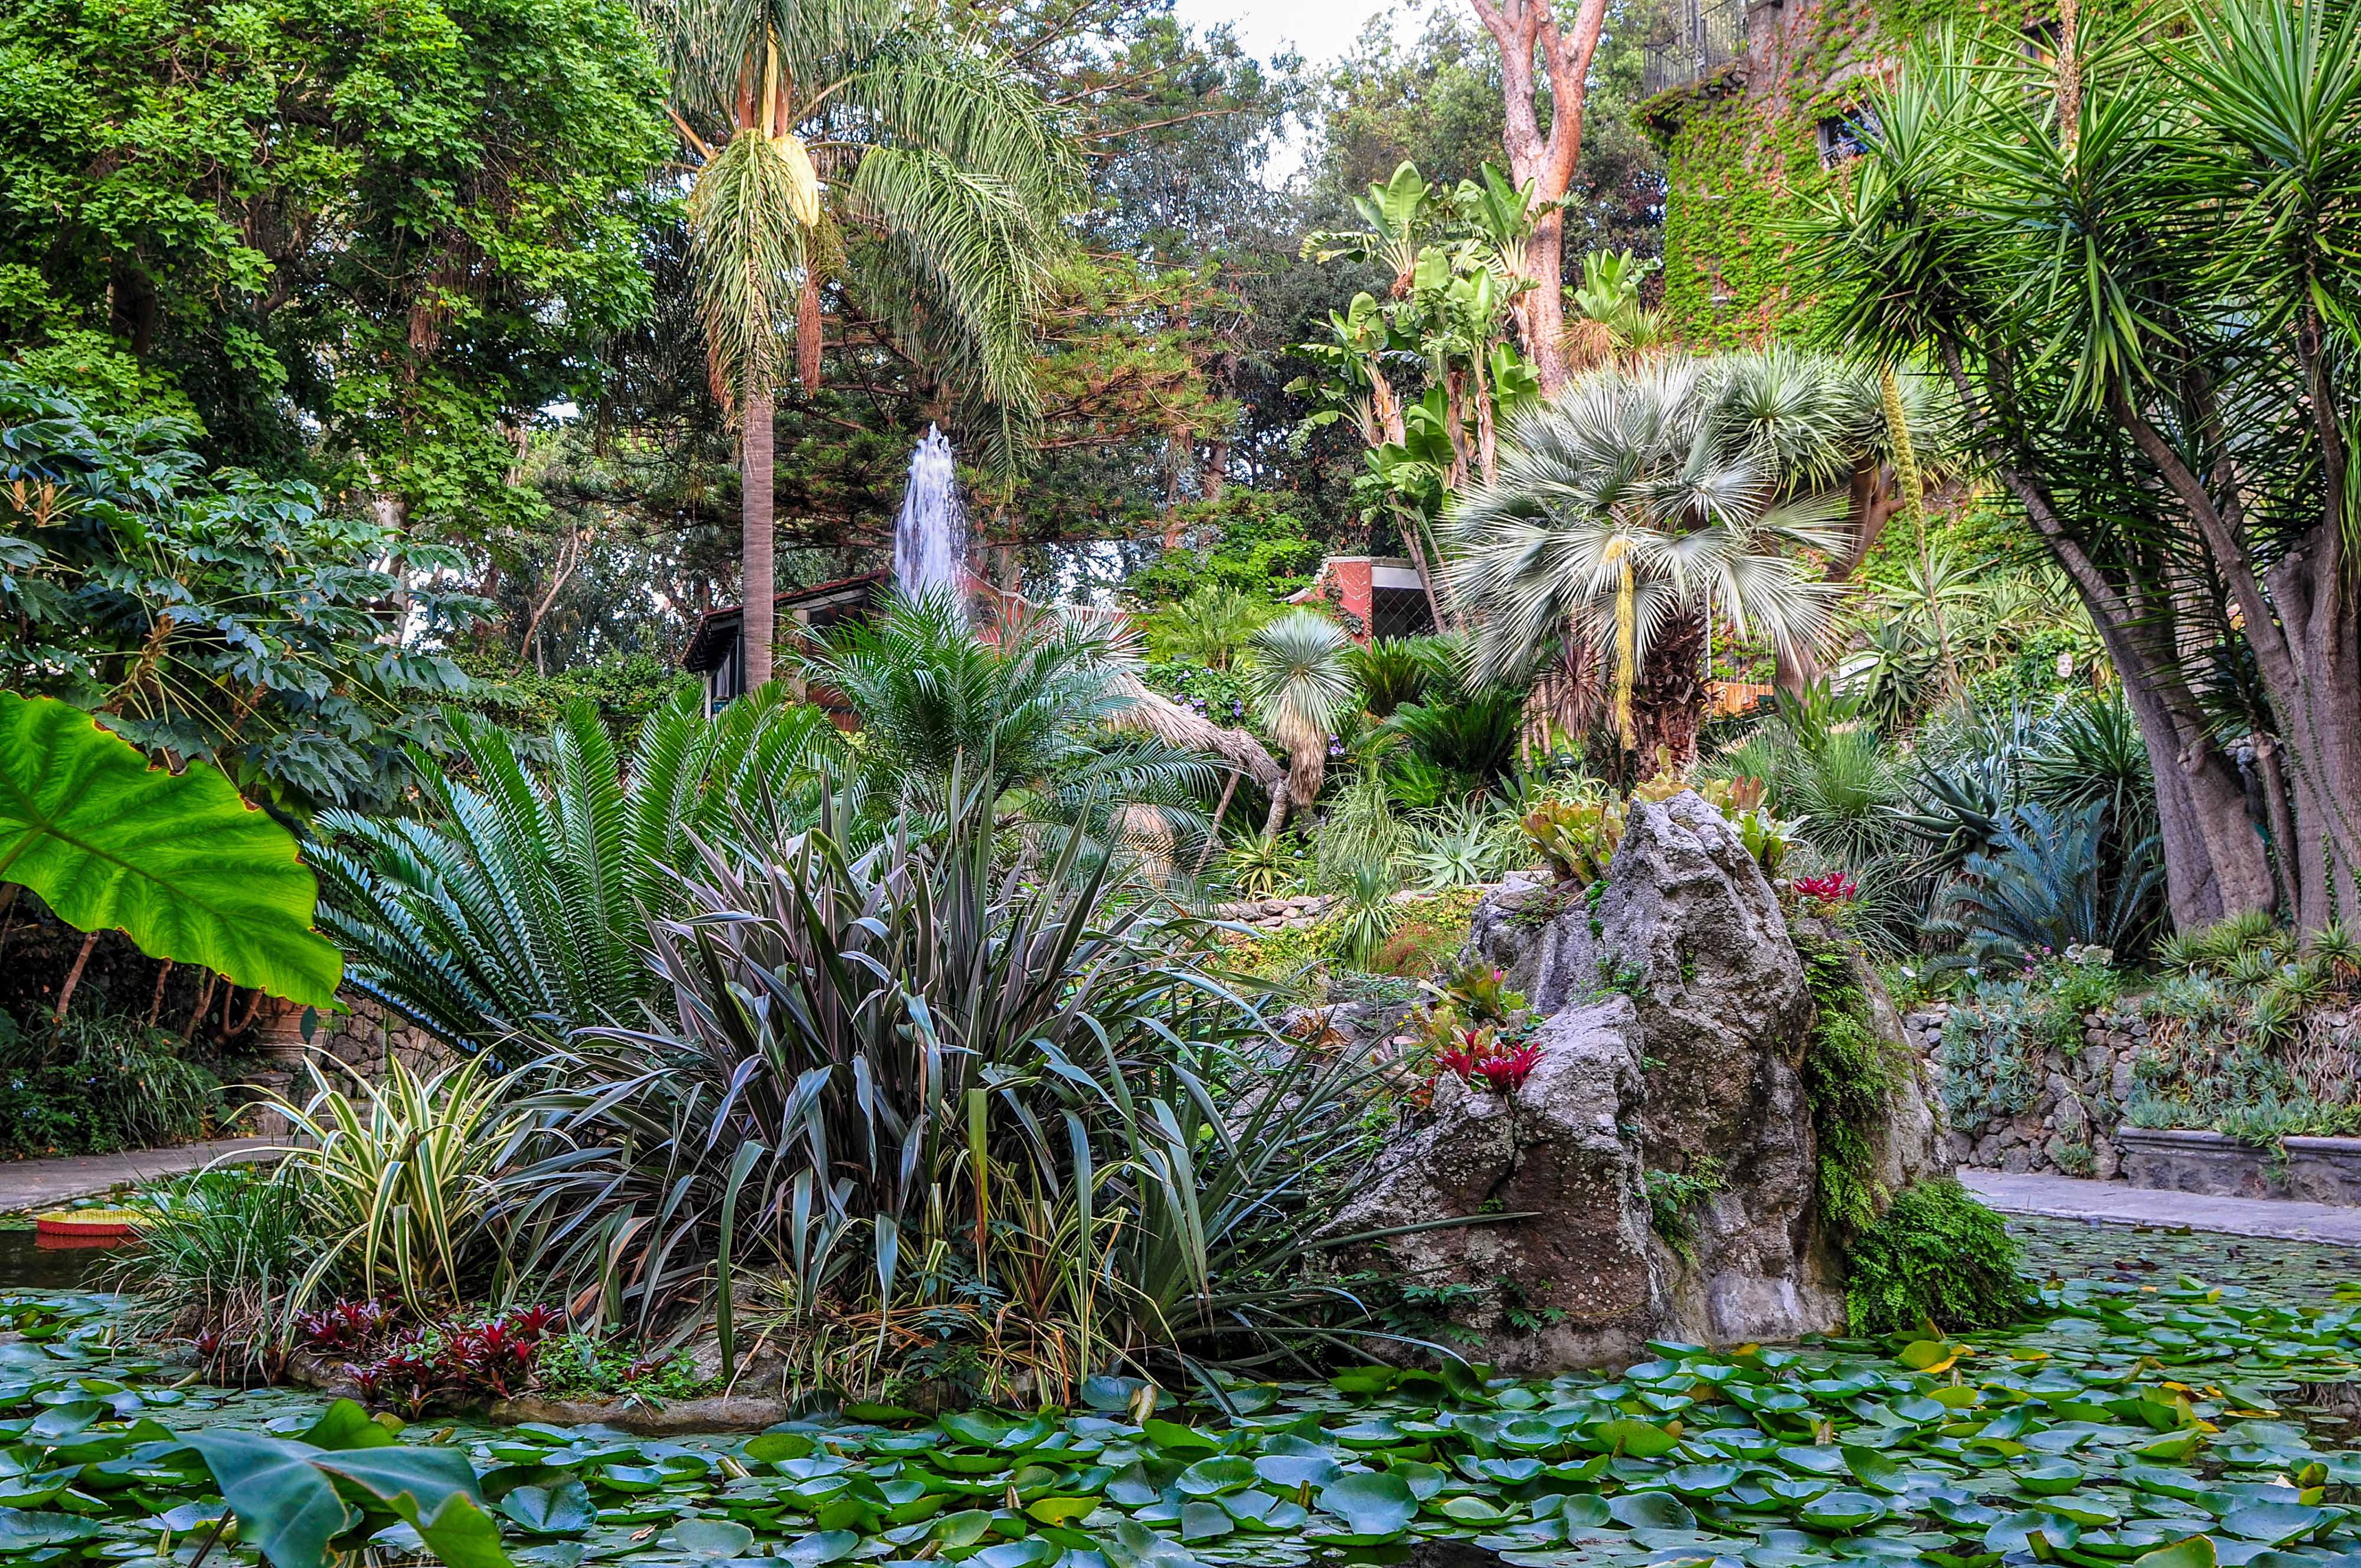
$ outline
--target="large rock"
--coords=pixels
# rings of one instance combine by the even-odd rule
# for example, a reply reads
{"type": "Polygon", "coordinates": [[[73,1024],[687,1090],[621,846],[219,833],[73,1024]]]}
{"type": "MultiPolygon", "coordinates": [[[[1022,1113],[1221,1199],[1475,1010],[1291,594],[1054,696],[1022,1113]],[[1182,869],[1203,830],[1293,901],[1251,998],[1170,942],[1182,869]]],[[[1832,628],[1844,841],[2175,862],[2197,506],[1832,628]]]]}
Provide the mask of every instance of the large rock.
{"type": "MultiPolygon", "coordinates": [[[[1774,893],[1727,820],[1701,797],[1686,794],[1662,805],[1635,801],[1605,887],[1595,903],[1574,890],[1512,879],[1479,908],[1470,942],[1543,1013],[1541,1061],[1521,1089],[1506,1098],[1442,1078],[1429,1123],[1401,1143],[1337,1224],[1347,1233],[1504,1212],[1527,1217],[1398,1236],[1362,1256],[1360,1266],[1488,1288],[1492,1301],[1465,1321],[1484,1342],[1473,1354],[1520,1373],[1625,1363],[1643,1357],[1649,1338],[1736,1343],[1837,1329],[1842,1321],[1842,1260],[1816,1205],[1816,1143],[1801,1071],[1814,1014],[1801,959],[1774,893]],[[1719,1178],[1719,1188],[1688,1206],[1686,1237],[1668,1241],[1651,1227],[1647,1171],[1719,1178]]],[[[1912,1054],[1894,1049],[1905,1076],[1875,1146],[1878,1180],[1892,1190],[1934,1169],[1938,1129],[1912,1054]]],[[[1866,963],[1855,961],[1876,1028],[1899,1048],[1902,1026],[1866,963]]]]}

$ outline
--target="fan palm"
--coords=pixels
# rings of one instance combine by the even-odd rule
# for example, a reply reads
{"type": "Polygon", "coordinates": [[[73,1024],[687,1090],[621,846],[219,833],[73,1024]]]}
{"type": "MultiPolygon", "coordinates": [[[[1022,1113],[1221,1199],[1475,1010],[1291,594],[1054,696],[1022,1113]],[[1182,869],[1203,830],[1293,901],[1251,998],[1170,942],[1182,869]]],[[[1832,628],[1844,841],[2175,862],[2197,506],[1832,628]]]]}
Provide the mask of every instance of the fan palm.
{"type": "Polygon", "coordinates": [[[1709,613],[1726,617],[1741,635],[1763,633],[1783,648],[1814,643],[1825,634],[1837,589],[1806,572],[1795,556],[1798,548],[1836,549],[1843,495],[1806,488],[1818,465],[1817,442],[1785,444],[1732,415],[1717,378],[1699,361],[1677,360],[1587,374],[1548,406],[1518,421],[1498,482],[1469,488],[1455,506],[1455,591],[1479,617],[1473,671],[1477,680],[1515,681],[1568,636],[1612,647],[1616,718],[1627,746],[1684,762],[1693,752],[1704,693],[1695,675],[1699,633],[1709,613]],[[1635,713],[1634,691],[1646,686],[1653,711],[1635,713]],[[1683,670],[1651,670],[1655,652],[1683,670]]]}
{"type": "Polygon", "coordinates": [[[1351,641],[1337,624],[1310,610],[1296,610],[1266,625],[1252,638],[1250,673],[1257,716],[1288,751],[1289,774],[1283,792],[1273,798],[1265,835],[1277,833],[1291,807],[1308,807],[1324,782],[1329,739],[1353,702],[1356,695],[1348,661],[1351,641]]]}
{"type": "Polygon", "coordinates": [[[626,767],[588,702],[571,704],[546,740],[550,766],[537,776],[508,732],[467,715],[454,715],[457,768],[419,768],[423,809],[412,817],[382,819],[335,810],[319,819],[324,846],[307,856],[322,883],[318,926],[346,951],[348,983],[460,1049],[513,1055],[564,1039],[574,1027],[634,1017],[662,992],[645,948],[645,921],[672,908],[678,870],[697,863],[696,839],[726,834],[741,819],[769,834],[811,815],[814,771],[840,749],[838,733],[818,711],[762,693],[708,720],[692,691],[649,718],[626,767]]]}
{"type": "Polygon", "coordinates": [[[677,122],[698,163],[688,207],[713,385],[741,417],[745,680],[750,690],[770,678],[773,519],[772,413],[792,334],[796,371],[807,396],[818,385],[823,281],[829,275],[947,384],[982,406],[984,444],[1004,462],[1034,408],[1029,352],[1033,314],[1073,181],[1076,156],[1053,126],[1049,107],[982,43],[949,32],[932,12],[895,0],[648,0],[649,17],[668,55],[677,122]],[[697,126],[728,127],[708,142],[697,126]]]}

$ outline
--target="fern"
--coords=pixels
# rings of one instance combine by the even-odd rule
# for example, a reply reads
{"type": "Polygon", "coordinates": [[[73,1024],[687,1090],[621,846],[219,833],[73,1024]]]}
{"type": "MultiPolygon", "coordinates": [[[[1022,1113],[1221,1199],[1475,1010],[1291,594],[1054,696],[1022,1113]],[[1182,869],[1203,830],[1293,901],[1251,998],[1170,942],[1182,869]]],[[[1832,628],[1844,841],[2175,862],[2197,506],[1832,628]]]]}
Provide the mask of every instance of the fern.
{"type": "Polygon", "coordinates": [[[2003,1326],[2022,1315],[2028,1295],[2019,1274],[2020,1250],[2000,1217],[1979,1202],[1957,1182],[1947,1179],[1919,1183],[1898,1195],[1883,1215],[1861,1234],[1850,1246],[1846,1310],[1853,1334],[1905,1332],[1930,1321],[1942,1331],[2003,1326]]]}

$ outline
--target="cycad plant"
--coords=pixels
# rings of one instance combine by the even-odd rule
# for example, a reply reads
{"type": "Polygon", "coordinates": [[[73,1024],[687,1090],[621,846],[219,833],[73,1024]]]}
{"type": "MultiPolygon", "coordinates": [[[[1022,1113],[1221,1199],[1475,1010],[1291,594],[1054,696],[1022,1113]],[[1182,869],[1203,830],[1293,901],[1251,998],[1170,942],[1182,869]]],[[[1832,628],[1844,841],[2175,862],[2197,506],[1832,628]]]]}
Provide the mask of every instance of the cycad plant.
{"type": "Polygon", "coordinates": [[[1253,638],[1249,671],[1257,716],[1288,751],[1288,775],[1283,792],[1273,797],[1265,836],[1278,832],[1290,809],[1308,809],[1324,782],[1330,738],[1352,707],[1356,695],[1348,656],[1352,641],[1336,623],[1310,610],[1296,610],[1262,628],[1253,638]]]}
{"type": "Polygon", "coordinates": [[[1731,418],[1706,363],[1675,360],[1586,375],[1553,403],[1518,421],[1497,482],[1466,490],[1455,508],[1454,591],[1476,613],[1475,675],[1513,684],[1569,637],[1604,646],[1612,666],[1615,720],[1627,748],[1681,765],[1692,756],[1704,698],[1698,655],[1709,617],[1784,648],[1815,644],[1827,630],[1835,591],[1802,567],[1796,551],[1837,547],[1842,493],[1808,488],[1815,472],[1775,437],[1731,418]]]}
{"type": "Polygon", "coordinates": [[[1141,698],[1127,650],[1094,623],[1042,617],[1005,621],[986,639],[974,635],[956,598],[939,591],[895,601],[876,622],[840,628],[805,663],[809,678],[841,694],[861,718],[856,794],[879,822],[906,812],[939,824],[950,809],[952,781],[984,788],[1004,813],[1104,836],[1117,810],[1144,807],[1163,816],[1173,831],[1195,831],[1203,826],[1196,805],[1218,782],[1208,756],[1175,747],[1146,729],[1121,724],[1141,698]]]}
{"type": "Polygon", "coordinates": [[[832,280],[908,353],[977,406],[976,435],[1005,462],[1034,411],[1029,354],[1035,307],[1060,242],[1058,220],[1070,207],[1077,159],[1043,102],[984,40],[953,34],[937,9],[888,0],[648,0],[647,14],[668,58],[677,123],[698,165],[688,204],[713,384],[741,420],[746,676],[750,690],[770,678],[773,516],[772,420],[774,392],[787,380],[788,343],[807,396],[818,385],[824,291],[832,280]]]}
{"type": "Polygon", "coordinates": [[[456,751],[449,769],[420,768],[422,807],[413,817],[379,818],[332,811],[319,821],[324,843],[309,856],[322,881],[318,926],[346,951],[347,982],[454,1046],[516,1060],[586,1025],[631,1017],[663,996],[645,954],[644,920],[670,911],[679,869],[694,862],[697,838],[728,839],[748,826],[760,839],[809,817],[820,777],[841,751],[841,737],[817,708],[794,707],[766,689],[708,719],[695,693],[686,693],[646,720],[627,762],[588,703],[571,705],[545,740],[546,768],[528,765],[517,738],[482,720],[454,715],[456,751]]]}
{"type": "Polygon", "coordinates": [[[2018,806],[2002,824],[1993,853],[1970,854],[1947,902],[1947,919],[1938,926],[1963,938],[1971,956],[2021,960],[2078,946],[2103,948],[2124,959],[2145,941],[2161,874],[2157,841],[2151,836],[2125,850],[2120,868],[2110,868],[2103,852],[2105,806],[2098,801],[2056,813],[2035,802],[2018,806]]]}

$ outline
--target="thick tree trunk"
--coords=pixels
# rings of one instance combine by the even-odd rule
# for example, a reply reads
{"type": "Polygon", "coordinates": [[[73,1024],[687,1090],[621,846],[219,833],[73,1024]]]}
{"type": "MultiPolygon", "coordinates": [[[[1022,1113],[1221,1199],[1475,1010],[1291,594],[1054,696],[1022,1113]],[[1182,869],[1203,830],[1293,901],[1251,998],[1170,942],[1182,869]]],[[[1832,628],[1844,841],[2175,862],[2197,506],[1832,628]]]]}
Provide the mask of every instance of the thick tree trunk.
{"type": "Polygon", "coordinates": [[[741,643],[744,660],[744,688],[751,693],[772,679],[775,609],[774,453],[774,402],[770,389],[750,375],[745,395],[741,450],[741,562],[742,589],[741,643]]]}
{"type": "Polygon", "coordinates": [[[1706,624],[1701,612],[1686,609],[1659,628],[1648,649],[1633,694],[1633,721],[1642,777],[1682,770],[1695,760],[1707,696],[1702,667],[1706,624]]]}
{"type": "Polygon", "coordinates": [[[2178,651],[2158,616],[2130,598],[2092,558],[2080,537],[2066,525],[2043,487],[2018,467],[1990,427],[1956,342],[1942,344],[1942,360],[1997,478],[2015,496],[2076,589],[2124,683],[2126,700],[2139,724],[2156,788],[2169,905],[2176,927],[2185,929],[2248,910],[2272,910],[2279,901],[2269,861],[2247,812],[2243,780],[2213,740],[2210,727],[2179,671],[2178,651]]]}
{"type": "Polygon", "coordinates": [[[1559,27],[1551,0],[1470,0],[1474,9],[1501,51],[1505,117],[1503,139],[1512,179],[1542,207],[1524,249],[1521,275],[1535,285],[1519,296],[1514,308],[1526,351],[1544,397],[1555,395],[1568,377],[1564,340],[1565,228],[1560,203],[1570,188],[1580,151],[1588,72],[1605,16],[1607,0],[1581,0],[1570,38],[1559,27]],[[1535,81],[1536,54],[1541,60],[1550,103],[1550,127],[1544,137],[1534,106],[1544,83],[1535,81]]]}
{"type": "Polygon", "coordinates": [[[2281,731],[2276,740],[2293,810],[2294,843],[2281,847],[2281,863],[2294,885],[2299,924],[2312,931],[2334,919],[2351,925],[2361,910],[2361,616],[2352,587],[2344,580],[2338,543],[2323,526],[2305,545],[2277,563],[2268,573],[2270,595],[2289,645],[2290,667],[2270,692],[2281,731]]]}

